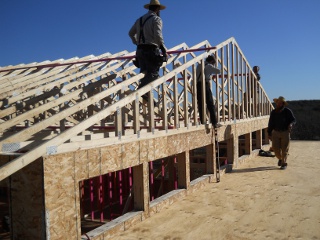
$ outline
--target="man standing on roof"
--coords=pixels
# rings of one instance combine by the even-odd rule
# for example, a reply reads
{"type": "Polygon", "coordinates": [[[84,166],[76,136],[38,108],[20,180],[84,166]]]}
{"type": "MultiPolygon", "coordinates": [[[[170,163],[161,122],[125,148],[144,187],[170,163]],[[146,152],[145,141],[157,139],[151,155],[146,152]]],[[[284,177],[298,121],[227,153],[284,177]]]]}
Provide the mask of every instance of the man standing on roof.
{"type": "Polygon", "coordinates": [[[283,96],[278,97],[280,98],[274,98],[273,100],[276,104],[276,108],[272,110],[270,116],[268,126],[268,135],[270,140],[272,140],[272,147],[274,151],[276,156],[279,160],[278,162],[278,166],[281,166],[281,169],[285,169],[287,166],[287,158],[289,150],[290,136],[291,131],[293,126],[296,122],[295,118],[291,110],[285,106],[288,104],[283,96]]]}
{"type": "MultiPolygon", "coordinates": [[[[144,5],[144,8],[150,10],[144,15],[135,21],[129,32],[129,35],[132,41],[137,47],[136,55],[140,70],[141,73],[145,73],[145,76],[141,80],[141,82],[138,88],[139,89],[153,81],[159,77],[159,69],[162,64],[162,60],[166,61],[167,57],[166,49],[163,38],[162,31],[162,20],[160,17],[160,11],[166,8],[165,6],[160,4],[159,0],[150,0],[149,4],[144,5]],[[160,54],[160,48],[163,56],[163,58],[160,54]]],[[[142,96],[144,100],[148,101],[148,95],[146,94],[142,96]]]]}
{"type": "MultiPolygon", "coordinates": [[[[220,70],[219,69],[215,67],[216,61],[216,59],[214,55],[209,55],[206,59],[204,69],[205,87],[206,105],[208,109],[210,115],[210,119],[212,124],[214,128],[218,128],[222,126],[217,121],[217,120],[215,112],[215,108],[212,95],[212,92],[210,88],[210,82],[213,74],[219,74],[220,70]]],[[[203,111],[207,110],[202,108],[202,79],[201,81],[202,65],[198,64],[196,71],[197,81],[197,98],[199,113],[200,121],[202,124],[206,121],[203,118],[203,111]]]]}

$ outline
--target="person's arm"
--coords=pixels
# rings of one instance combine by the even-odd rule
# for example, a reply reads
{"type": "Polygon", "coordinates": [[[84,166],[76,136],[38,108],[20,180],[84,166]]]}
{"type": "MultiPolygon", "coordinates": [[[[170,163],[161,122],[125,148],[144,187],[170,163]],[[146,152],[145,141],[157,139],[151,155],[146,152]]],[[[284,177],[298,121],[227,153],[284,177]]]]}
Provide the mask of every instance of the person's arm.
{"type": "Polygon", "coordinates": [[[268,127],[267,131],[268,133],[268,137],[271,141],[272,131],[274,127],[273,112],[274,111],[272,111],[269,118],[268,127]]]}
{"type": "Polygon", "coordinates": [[[162,21],[160,17],[155,17],[154,20],[155,21],[154,28],[154,34],[156,43],[159,47],[161,50],[163,55],[165,56],[166,54],[166,48],[164,42],[162,31],[162,21]]]}
{"type": "Polygon", "coordinates": [[[138,45],[137,32],[136,26],[136,22],[135,22],[129,31],[129,36],[131,39],[133,43],[133,44],[138,45]]]}
{"type": "Polygon", "coordinates": [[[210,80],[211,79],[211,75],[215,74],[219,74],[220,73],[220,69],[216,68],[211,64],[207,64],[205,67],[205,78],[206,80],[210,80]]]}
{"type": "Polygon", "coordinates": [[[291,132],[294,125],[295,123],[296,125],[296,120],[291,110],[287,108],[286,107],[288,121],[289,123],[288,127],[288,131],[291,132]]]}

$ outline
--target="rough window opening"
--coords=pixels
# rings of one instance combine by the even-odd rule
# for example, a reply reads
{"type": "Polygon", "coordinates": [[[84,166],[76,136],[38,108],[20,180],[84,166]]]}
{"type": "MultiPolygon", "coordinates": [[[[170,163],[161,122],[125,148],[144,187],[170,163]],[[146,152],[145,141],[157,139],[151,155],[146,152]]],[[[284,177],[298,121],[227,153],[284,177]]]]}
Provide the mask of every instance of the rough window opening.
{"type": "MultiPolygon", "coordinates": [[[[208,173],[207,165],[208,166],[207,162],[206,162],[208,158],[207,157],[207,147],[201,147],[203,148],[198,148],[190,151],[190,181],[192,181],[208,173]]],[[[216,158],[219,158],[220,167],[225,165],[228,164],[227,159],[226,143],[227,142],[223,141],[219,143],[219,157],[218,155],[218,151],[216,151],[216,158]]],[[[212,160],[215,161],[215,159],[212,160]]]]}
{"type": "Polygon", "coordinates": [[[240,135],[238,138],[238,157],[240,157],[244,155],[248,154],[250,153],[247,153],[245,142],[245,135],[240,135]]]}
{"type": "Polygon", "coordinates": [[[166,158],[149,162],[149,185],[150,197],[150,201],[154,200],[167,193],[174,190],[178,189],[178,176],[177,157],[168,157],[166,158]]]}
{"type": "Polygon", "coordinates": [[[226,141],[222,141],[220,142],[219,143],[219,156],[218,156],[218,152],[216,152],[216,157],[220,157],[219,158],[220,167],[221,166],[223,166],[228,164],[228,156],[227,147],[227,143],[226,141]]]}
{"type": "Polygon", "coordinates": [[[123,170],[106,174],[79,182],[80,196],[81,231],[81,234],[84,234],[131,211],[133,210],[133,202],[132,189],[133,177],[132,168],[128,168],[123,170]]]}
{"type": "Polygon", "coordinates": [[[192,181],[206,174],[206,147],[201,147],[203,148],[198,148],[190,151],[190,181],[192,181]]]}

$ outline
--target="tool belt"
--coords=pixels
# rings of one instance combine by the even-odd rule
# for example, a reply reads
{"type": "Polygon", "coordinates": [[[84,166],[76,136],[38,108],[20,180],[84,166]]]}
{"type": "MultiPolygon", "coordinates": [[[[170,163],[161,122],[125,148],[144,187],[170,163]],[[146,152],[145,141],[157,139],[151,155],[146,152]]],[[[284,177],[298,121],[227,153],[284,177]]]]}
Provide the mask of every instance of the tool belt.
{"type": "Polygon", "coordinates": [[[148,50],[154,50],[158,48],[156,45],[148,44],[141,44],[137,46],[137,49],[148,50]]]}

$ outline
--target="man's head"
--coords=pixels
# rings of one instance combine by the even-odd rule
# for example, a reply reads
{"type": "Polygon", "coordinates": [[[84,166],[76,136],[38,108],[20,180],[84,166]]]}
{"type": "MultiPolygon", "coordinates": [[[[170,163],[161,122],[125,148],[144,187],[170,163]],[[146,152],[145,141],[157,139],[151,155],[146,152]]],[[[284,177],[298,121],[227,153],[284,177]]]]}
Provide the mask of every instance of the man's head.
{"type": "Polygon", "coordinates": [[[253,72],[256,73],[258,73],[260,69],[259,66],[254,66],[253,68],[253,72]]]}
{"type": "Polygon", "coordinates": [[[162,10],[163,10],[167,7],[163,5],[161,5],[159,0],[150,0],[150,3],[149,4],[145,4],[144,7],[145,8],[149,10],[151,10],[155,12],[162,10]]]}
{"type": "Polygon", "coordinates": [[[214,55],[210,55],[206,58],[206,62],[207,62],[213,65],[216,63],[216,59],[214,55]]]}
{"type": "Polygon", "coordinates": [[[288,104],[283,96],[279,96],[279,98],[275,98],[272,100],[276,103],[276,107],[279,108],[283,107],[287,105],[288,105],[288,104]]]}

